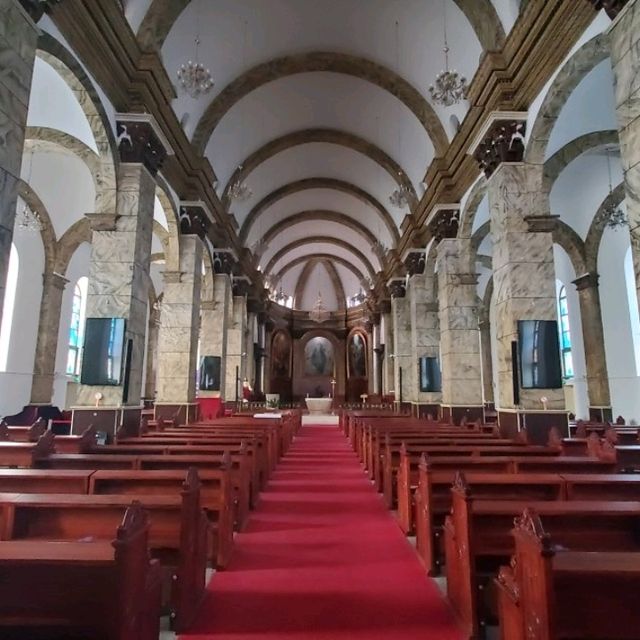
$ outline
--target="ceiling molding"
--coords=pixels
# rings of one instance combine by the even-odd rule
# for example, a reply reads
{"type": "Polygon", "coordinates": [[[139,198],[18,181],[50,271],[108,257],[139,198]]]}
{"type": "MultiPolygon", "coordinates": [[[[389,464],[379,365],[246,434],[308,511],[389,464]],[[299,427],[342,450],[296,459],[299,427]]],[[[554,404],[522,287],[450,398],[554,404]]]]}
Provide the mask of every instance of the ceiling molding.
{"type": "MultiPolygon", "coordinates": [[[[339,256],[325,253],[313,255],[313,259],[322,259],[331,261],[342,266],[353,273],[360,283],[364,278],[364,274],[354,265],[349,261],[339,256]]],[[[310,256],[301,256],[293,260],[283,267],[274,277],[274,286],[278,284],[287,272],[299,265],[309,260],[310,256]]]]}
{"type": "MultiPolygon", "coordinates": [[[[329,236],[310,236],[292,242],[278,250],[271,258],[267,264],[263,269],[263,273],[270,274],[274,267],[286,254],[299,248],[311,244],[325,244],[334,245],[343,249],[353,254],[366,268],[369,276],[373,279],[375,276],[375,271],[369,259],[357,248],[347,241],[329,236]]],[[[309,257],[316,255],[311,253],[309,257]]]]}
{"type": "Polygon", "coordinates": [[[410,208],[413,209],[418,200],[413,184],[407,174],[398,163],[381,149],[372,143],[354,134],[334,129],[324,128],[310,128],[290,133],[271,141],[253,153],[241,163],[230,178],[225,188],[222,198],[223,207],[229,208],[230,203],[229,192],[231,185],[245,181],[252,172],[263,163],[276,155],[294,147],[312,143],[326,143],[344,147],[360,153],[379,165],[395,180],[397,184],[405,186],[411,194],[410,208]]]}
{"type": "Polygon", "coordinates": [[[356,220],[346,214],[338,212],[326,210],[309,210],[294,214],[283,219],[268,229],[263,235],[263,239],[268,243],[279,234],[284,232],[290,227],[303,222],[314,221],[325,221],[334,222],[345,226],[362,236],[368,243],[373,244],[377,239],[375,234],[368,228],[356,220]]]}
{"type": "Polygon", "coordinates": [[[293,306],[294,309],[301,309],[304,294],[309,283],[309,279],[316,266],[321,265],[326,271],[332,283],[338,306],[338,310],[342,311],[346,310],[346,295],[342,281],[332,261],[325,258],[309,258],[298,278],[295,288],[293,306]]]}
{"type": "Polygon", "coordinates": [[[372,83],[400,100],[414,115],[426,131],[434,147],[436,157],[443,155],[449,145],[449,141],[441,121],[432,106],[419,91],[403,78],[391,70],[370,60],[356,56],[334,52],[310,52],[300,54],[284,56],[260,64],[247,71],[227,85],[210,103],[196,126],[192,141],[198,152],[203,156],[211,136],[222,119],[239,101],[253,91],[270,82],[298,74],[314,72],[330,72],[348,75],[372,83]]]}
{"type": "Polygon", "coordinates": [[[342,311],[346,310],[346,296],[342,280],[337,271],[333,262],[330,260],[323,259],[322,264],[327,272],[331,280],[336,294],[338,305],[338,310],[342,311]]]}
{"type": "Polygon", "coordinates": [[[239,236],[242,243],[246,242],[251,228],[262,214],[278,201],[290,195],[312,189],[325,189],[338,191],[353,196],[368,206],[376,210],[392,237],[394,246],[399,241],[399,232],[393,219],[385,207],[375,198],[367,192],[348,182],[331,178],[309,178],[287,184],[267,195],[250,211],[242,225],[239,236]]]}

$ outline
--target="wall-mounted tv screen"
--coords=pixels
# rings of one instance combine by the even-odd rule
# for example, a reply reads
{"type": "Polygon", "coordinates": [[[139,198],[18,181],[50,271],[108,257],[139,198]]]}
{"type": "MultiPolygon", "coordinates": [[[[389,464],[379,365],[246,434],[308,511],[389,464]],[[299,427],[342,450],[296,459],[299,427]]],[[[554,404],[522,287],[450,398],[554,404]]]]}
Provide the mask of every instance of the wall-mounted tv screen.
{"type": "Polygon", "coordinates": [[[199,390],[216,391],[220,391],[221,363],[221,357],[217,356],[203,356],[200,361],[199,376],[199,390]]]}
{"type": "Polygon", "coordinates": [[[81,383],[88,385],[121,385],[122,375],[123,353],[126,320],[122,318],[87,318],[85,328],[85,335],[82,364],[81,383]]]}
{"type": "Polygon", "coordinates": [[[419,357],[419,383],[421,392],[441,392],[441,378],[438,357],[419,357]]]}
{"type": "Polygon", "coordinates": [[[523,320],[518,322],[518,349],[520,380],[520,385],[522,389],[549,388],[562,388],[562,376],[557,322],[546,320],[523,320]]]}

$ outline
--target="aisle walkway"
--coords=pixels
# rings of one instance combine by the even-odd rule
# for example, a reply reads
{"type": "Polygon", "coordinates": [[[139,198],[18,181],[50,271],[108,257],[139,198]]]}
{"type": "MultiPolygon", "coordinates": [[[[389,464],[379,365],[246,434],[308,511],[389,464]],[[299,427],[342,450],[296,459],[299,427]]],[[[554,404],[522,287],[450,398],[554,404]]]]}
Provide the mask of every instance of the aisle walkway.
{"type": "Polygon", "coordinates": [[[210,584],[208,596],[198,623],[191,633],[180,637],[186,640],[213,638],[224,640],[456,640],[460,637],[436,585],[426,577],[411,547],[365,476],[346,440],[335,426],[304,426],[289,453],[281,462],[245,532],[237,536],[233,560],[227,571],[216,574],[210,584]]]}

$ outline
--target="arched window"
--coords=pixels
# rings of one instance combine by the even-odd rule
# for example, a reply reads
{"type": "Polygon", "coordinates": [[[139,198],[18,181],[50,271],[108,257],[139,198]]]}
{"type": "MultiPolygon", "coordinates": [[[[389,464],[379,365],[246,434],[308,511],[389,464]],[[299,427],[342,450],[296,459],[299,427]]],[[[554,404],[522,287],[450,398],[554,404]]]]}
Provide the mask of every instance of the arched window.
{"type": "Polygon", "coordinates": [[[19,263],[19,258],[17,250],[13,243],[10,252],[4,301],[2,316],[2,322],[0,328],[0,371],[6,371],[7,369],[9,348],[13,318],[18,279],[19,263]]]}
{"type": "Polygon", "coordinates": [[[87,277],[81,277],[75,285],[72,303],[72,312],[69,332],[68,353],[66,371],[67,375],[75,376],[79,376],[81,364],[84,332],[87,284],[87,277]]]}
{"type": "Polygon", "coordinates": [[[572,351],[570,329],[566,291],[565,286],[562,286],[559,291],[558,304],[558,312],[560,324],[560,343],[563,372],[563,377],[566,379],[573,378],[574,374],[573,370],[572,351]]]}

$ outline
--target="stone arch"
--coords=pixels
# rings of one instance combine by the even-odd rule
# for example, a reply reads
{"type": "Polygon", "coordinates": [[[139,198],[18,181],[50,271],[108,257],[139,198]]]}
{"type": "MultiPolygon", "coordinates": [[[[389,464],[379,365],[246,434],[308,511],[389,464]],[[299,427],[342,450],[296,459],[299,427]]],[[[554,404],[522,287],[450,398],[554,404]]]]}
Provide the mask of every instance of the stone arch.
{"type": "Polygon", "coordinates": [[[394,241],[395,247],[399,240],[399,232],[389,212],[381,203],[367,192],[348,182],[331,178],[309,178],[287,184],[277,189],[266,196],[249,212],[240,230],[240,239],[244,244],[252,226],[256,221],[267,209],[278,201],[288,196],[305,190],[318,189],[328,189],[343,192],[356,198],[377,211],[394,241]]]}
{"type": "Polygon", "coordinates": [[[162,206],[166,216],[168,229],[166,237],[165,257],[167,270],[172,271],[179,271],[180,244],[179,239],[180,235],[179,214],[170,193],[168,185],[161,176],[156,175],[156,189],[155,194],[162,206]]]}
{"type": "Polygon", "coordinates": [[[65,274],[72,256],[81,244],[86,242],[90,244],[92,240],[92,232],[88,218],[82,218],[74,223],[63,235],[58,242],[55,271],[61,274],[65,274]]]}
{"type": "Polygon", "coordinates": [[[325,143],[342,146],[362,154],[382,167],[396,181],[399,186],[405,186],[409,191],[411,198],[410,208],[413,210],[418,200],[413,184],[407,174],[397,162],[376,145],[354,134],[338,130],[325,128],[313,128],[290,133],[271,141],[253,153],[241,163],[230,178],[225,188],[222,199],[223,205],[226,209],[230,206],[229,192],[231,185],[245,181],[250,174],[260,165],[276,155],[294,147],[312,143],[325,143]]]}
{"type": "Polygon", "coordinates": [[[458,237],[463,238],[468,238],[472,237],[472,233],[475,216],[481,203],[487,192],[487,180],[485,176],[481,175],[472,188],[461,212],[460,219],[460,228],[458,232],[458,237]]]}
{"type": "Polygon", "coordinates": [[[359,259],[364,264],[369,276],[374,280],[375,274],[375,270],[367,257],[358,249],[348,242],[341,239],[328,236],[310,236],[292,242],[282,248],[275,253],[264,268],[264,273],[269,274],[277,262],[288,253],[300,247],[311,244],[327,244],[334,245],[349,252],[359,259]]]}
{"type": "Polygon", "coordinates": [[[616,206],[621,204],[624,200],[626,195],[624,182],[613,188],[611,193],[605,198],[599,207],[592,221],[584,242],[584,249],[586,265],[585,272],[593,272],[597,273],[598,254],[605,227],[599,220],[600,215],[606,207],[613,205],[616,206]]]}
{"type": "Polygon", "coordinates": [[[525,152],[525,161],[534,164],[543,164],[551,135],[558,118],[563,108],[571,94],[586,75],[598,64],[610,56],[609,39],[605,33],[596,36],[587,42],[568,60],[555,77],[545,97],[534,122],[531,126],[531,132],[525,152]]]}
{"type": "Polygon", "coordinates": [[[471,238],[471,244],[473,252],[477,254],[480,246],[484,240],[491,232],[491,224],[489,220],[480,226],[474,233],[471,238]]]}
{"type": "Polygon", "coordinates": [[[49,214],[44,204],[38,195],[28,183],[21,179],[18,182],[18,194],[31,210],[38,213],[41,225],[40,235],[43,244],[45,260],[45,273],[52,273],[55,269],[57,242],[55,231],[49,214]]]}
{"type": "MultiPolygon", "coordinates": [[[[341,265],[353,273],[358,279],[358,281],[362,281],[364,277],[363,273],[354,265],[345,259],[338,256],[322,253],[324,254],[315,254],[313,257],[317,259],[325,259],[341,265]]],[[[276,286],[287,272],[300,264],[304,263],[309,260],[309,256],[302,256],[293,260],[283,267],[274,277],[274,286],[276,286]]]]}
{"type": "MultiPolygon", "coordinates": [[[[346,214],[338,212],[325,210],[310,210],[297,213],[283,219],[268,229],[263,235],[263,239],[268,243],[280,233],[284,231],[291,226],[304,222],[321,220],[319,221],[324,221],[335,222],[351,229],[363,237],[365,241],[371,244],[375,243],[377,238],[373,232],[363,225],[346,214]]],[[[241,238],[241,241],[246,241],[246,239],[241,238]]]]}
{"type": "MultiPolygon", "coordinates": [[[[161,49],[173,25],[183,11],[189,4],[190,0],[152,0],[152,1],[137,32],[137,41],[145,51],[161,49]]],[[[453,0],[465,16],[471,25],[484,51],[500,50],[504,43],[505,35],[503,27],[495,8],[490,0],[453,0]]]]}
{"type": "Polygon", "coordinates": [[[348,75],[370,82],[399,99],[414,115],[425,129],[434,147],[436,156],[443,156],[448,146],[448,138],[440,119],[431,105],[411,84],[390,69],[364,58],[336,52],[310,52],[286,56],[261,63],[239,76],[228,85],[212,100],[197,125],[191,142],[202,156],[210,138],[222,118],[244,97],[253,91],[268,83],[297,74],[313,72],[330,72],[348,75]]]}
{"type": "Polygon", "coordinates": [[[613,144],[619,144],[619,136],[617,130],[607,130],[587,133],[569,142],[545,161],[543,172],[543,187],[546,193],[550,193],[554,183],[565,168],[572,162],[587,151],[593,148],[613,144]]]}
{"type": "Polygon", "coordinates": [[[563,248],[569,257],[577,276],[587,272],[585,249],[585,244],[573,228],[561,220],[557,220],[552,235],[553,242],[557,244],[563,248]]]}
{"type": "Polygon", "coordinates": [[[343,285],[335,267],[331,261],[325,258],[317,258],[313,257],[308,259],[297,281],[294,296],[293,308],[300,308],[301,302],[307,287],[309,278],[315,267],[321,265],[326,271],[332,283],[338,305],[338,310],[344,310],[346,307],[346,297],[343,285]]]}

